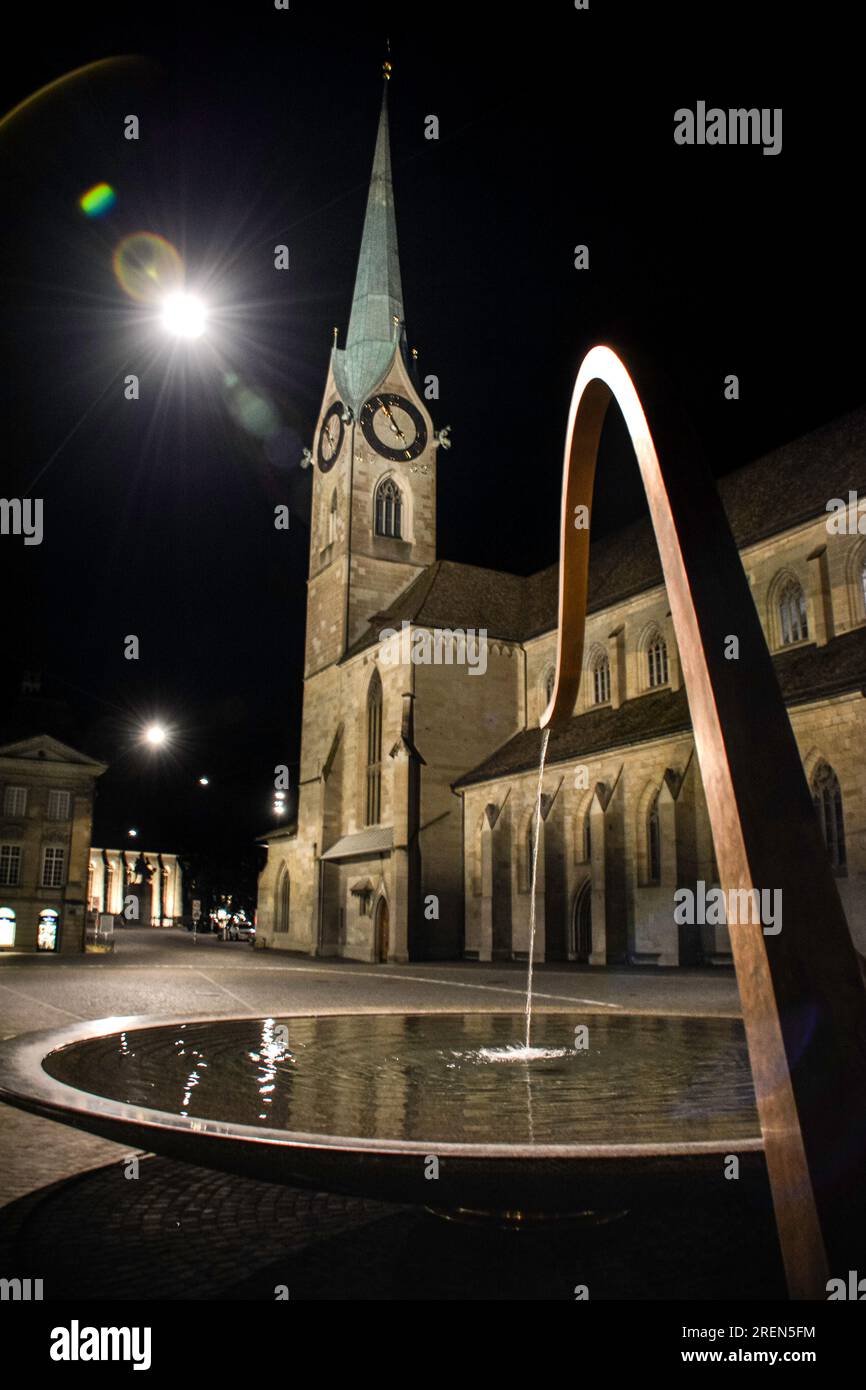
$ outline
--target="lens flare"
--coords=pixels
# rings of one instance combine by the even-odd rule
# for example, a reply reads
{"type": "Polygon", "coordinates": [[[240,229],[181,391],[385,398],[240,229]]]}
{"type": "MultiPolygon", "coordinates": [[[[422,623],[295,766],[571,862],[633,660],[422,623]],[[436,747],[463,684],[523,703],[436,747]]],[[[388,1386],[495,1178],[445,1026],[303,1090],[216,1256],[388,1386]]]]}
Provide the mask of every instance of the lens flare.
{"type": "Polygon", "coordinates": [[[155,303],[179,292],[183,287],[184,271],[182,259],[174,246],[160,235],[140,231],[125,237],[116,248],[113,258],[114,274],[124,292],[140,303],[155,303]]]}
{"type": "Polygon", "coordinates": [[[267,393],[242,381],[235,372],[228,372],[223,377],[224,397],[230,415],[242,429],[260,440],[267,441],[276,435],[282,427],[278,410],[267,393]]]}
{"type": "Polygon", "coordinates": [[[79,197],[79,205],[84,213],[89,217],[98,217],[104,215],[116,203],[116,194],[113,188],[104,181],[95,185],[79,197]]]}

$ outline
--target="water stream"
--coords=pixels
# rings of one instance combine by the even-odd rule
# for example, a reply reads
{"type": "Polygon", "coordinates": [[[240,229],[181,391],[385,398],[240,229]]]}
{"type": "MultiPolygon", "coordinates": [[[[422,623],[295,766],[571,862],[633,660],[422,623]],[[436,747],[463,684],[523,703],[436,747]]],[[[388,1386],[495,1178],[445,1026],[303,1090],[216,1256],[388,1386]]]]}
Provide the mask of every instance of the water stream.
{"type": "Polygon", "coordinates": [[[534,820],[530,885],[530,915],[526,1002],[525,1007],[525,1035],[524,1046],[526,1053],[530,1053],[534,951],[536,923],[536,901],[538,850],[540,835],[543,777],[550,730],[545,728],[542,737],[540,760],[534,820]]]}

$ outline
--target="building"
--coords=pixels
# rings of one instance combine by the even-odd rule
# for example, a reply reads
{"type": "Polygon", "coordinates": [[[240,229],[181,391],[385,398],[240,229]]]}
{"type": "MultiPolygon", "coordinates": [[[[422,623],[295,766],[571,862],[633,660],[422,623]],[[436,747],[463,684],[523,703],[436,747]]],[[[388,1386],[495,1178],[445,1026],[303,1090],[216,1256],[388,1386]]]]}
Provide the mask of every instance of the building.
{"type": "Polygon", "coordinates": [[[0,947],[33,950],[81,951],[84,943],[87,871],[96,781],[107,767],[48,735],[42,734],[0,746],[0,947]]]}
{"type": "MultiPolygon", "coordinates": [[[[315,436],[302,740],[297,824],[267,834],[268,860],[259,882],[258,945],[370,961],[464,956],[481,960],[524,957],[528,948],[532,822],[541,739],[537,723],[552,686],[557,600],[556,566],[526,578],[436,559],[436,461],[443,440],[430,416],[406,337],[388,144],[387,108],[383,100],[346,346],[334,344],[315,436]]],[[[636,962],[666,966],[731,960],[726,925],[677,926],[674,891],[718,881],[711,834],[655,539],[647,521],[593,544],[584,679],[571,725],[551,737],[543,786],[536,950],[539,958],[600,964],[636,962]]],[[[866,702],[866,540],[855,513],[836,530],[827,503],[866,489],[866,411],[858,411],[724,478],[720,490],[776,666],[856,943],[866,952],[866,702]]]]}
{"type": "Polygon", "coordinates": [[[88,910],[93,913],[113,915],[128,925],[171,926],[179,923],[183,914],[183,887],[181,866],[175,854],[162,852],[91,848],[88,869],[87,894],[88,910]]]}

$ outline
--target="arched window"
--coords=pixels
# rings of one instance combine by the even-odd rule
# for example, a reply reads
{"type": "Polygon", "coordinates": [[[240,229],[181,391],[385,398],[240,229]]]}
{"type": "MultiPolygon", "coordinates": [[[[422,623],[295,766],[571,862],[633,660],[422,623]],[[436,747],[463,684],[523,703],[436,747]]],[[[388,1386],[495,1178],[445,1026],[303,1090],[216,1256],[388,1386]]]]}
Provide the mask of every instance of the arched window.
{"type": "Polygon", "coordinates": [[[338,506],[336,489],[332,492],[327,522],[327,545],[332,545],[336,540],[336,533],[337,511],[338,506]]]}
{"type": "Polygon", "coordinates": [[[275,919],[274,928],[276,933],[286,933],[289,929],[290,889],[290,878],[284,863],[280,871],[275,898],[275,919]]]}
{"type": "Polygon", "coordinates": [[[400,490],[393,478],[387,477],[380,482],[375,495],[375,534],[383,537],[402,538],[402,502],[400,490]]]}
{"type": "Polygon", "coordinates": [[[660,832],[658,806],[658,793],[656,793],[650,804],[647,815],[647,868],[649,882],[656,883],[660,882],[661,870],[660,832]]]}
{"type": "Polygon", "coordinates": [[[607,654],[603,652],[599,652],[592,661],[591,669],[592,677],[592,699],[594,704],[599,705],[609,703],[611,683],[610,674],[610,663],[607,654]]]}
{"type": "Polygon", "coordinates": [[[367,756],[366,779],[366,824],[370,825],[379,824],[381,809],[381,766],[382,744],[382,686],[378,671],[374,671],[368,692],[367,705],[367,756]]]}
{"type": "Polygon", "coordinates": [[[778,597],[778,610],[782,645],[788,645],[808,638],[808,630],[806,600],[802,587],[796,579],[791,578],[783,586],[778,597]]]}
{"type": "Polygon", "coordinates": [[[817,766],[812,779],[812,788],[813,801],[832,865],[839,870],[846,866],[846,851],[841,791],[836,774],[827,763],[822,762],[817,766]]]}
{"type": "Polygon", "coordinates": [[[668,684],[668,656],[666,642],[661,633],[656,632],[651,638],[646,648],[648,686],[653,689],[668,684]]]}
{"type": "Polygon", "coordinates": [[[57,946],[57,941],[59,914],[55,909],[43,909],[39,914],[37,932],[37,949],[41,951],[54,951],[57,946]]]}
{"type": "Polygon", "coordinates": [[[9,907],[0,907],[0,948],[6,947],[10,948],[15,946],[16,924],[16,913],[9,907]]]}

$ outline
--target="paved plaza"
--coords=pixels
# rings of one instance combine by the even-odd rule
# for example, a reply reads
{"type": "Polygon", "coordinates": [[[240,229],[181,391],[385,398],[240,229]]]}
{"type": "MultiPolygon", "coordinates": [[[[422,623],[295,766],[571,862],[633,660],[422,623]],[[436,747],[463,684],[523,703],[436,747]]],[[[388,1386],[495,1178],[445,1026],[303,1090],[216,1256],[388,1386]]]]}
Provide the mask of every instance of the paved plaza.
{"type": "MultiPolygon", "coordinates": [[[[315,1014],[327,1012],[521,1010],[524,1002],[525,966],[514,964],[451,964],[367,965],[325,961],[254,950],[246,943],[221,942],[213,934],[194,938],[184,930],[125,929],[119,933],[114,954],[76,958],[10,954],[0,958],[0,1033],[2,1037],[118,1015],[178,1016],[315,1014]]],[[[565,1010],[578,1004],[582,1012],[617,1010],[728,1015],[739,1013],[735,979],[730,971],[603,971],[542,965],[536,973],[535,1000],[538,1009],[565,1010]]],[[[49,1183],[118,1158],[124,1152],[115,1144],[5,1106],[0,1106],[0,1206],[49,1183]]]]}
{"type": "MultiPolygon", "coordinates": [[[[0,1260],[6,1273],[46,1278],[46,1298],[272,1299],[278,1286],[303,1299],[394,1299],[573,1298],[577,1281],[588,1282],[597,1297],[644,1299],[675,1296],[685,1250],[689,1250],[693,1298],[725,1297],[732,1263],[747,1271],[745,1297],[781,1297],[783,1288],[762,1155],[746,1155],[740,1184],[714,1184],[710,1195],[695,1181],[686,1195],[646,1191],[641,1208],[607,1224],[554,1223],[535,1233],[470,1228],[409,1208],[272,1185],[139,1154],[139,1181],[127,1182],[123,1170],[131,1150],[53,1122],[0,1105],[0,1260]]],[[[286,956],[181,931],[124,930],[113,955],[75,959],[8,954],[0,962],[0,1017],[3,1036],[109,1016],[276,1015],[332,1012],[514,1010],[524,1007],[525,968],[519,965],[425,964],[367,966],[286,956]]],[[[735,980],[729,971],[596,970],[542,965],[535,978],[538,1009],[732,1015],[739,1013],[735,980]]]]}

